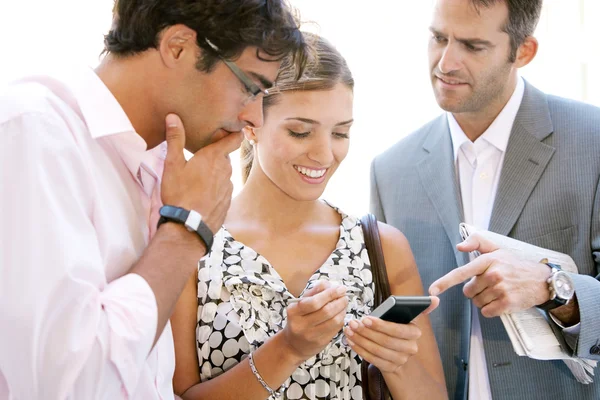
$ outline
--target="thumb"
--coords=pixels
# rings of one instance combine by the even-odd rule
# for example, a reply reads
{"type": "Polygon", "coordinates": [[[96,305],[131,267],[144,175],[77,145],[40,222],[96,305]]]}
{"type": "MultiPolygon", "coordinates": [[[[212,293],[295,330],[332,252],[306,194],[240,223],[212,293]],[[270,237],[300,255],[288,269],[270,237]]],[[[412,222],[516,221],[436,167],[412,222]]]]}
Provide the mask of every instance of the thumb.
{"type": "Polygon", "coordinates": [[[178,115],[174,114],[168,114],[165,119],[166,127],[166,132],[167,152],[165,162],[165,168],[168,168],[167,165],[174,165],[178,166],[186,163],[183,151],[185,146],[185,132],[182,121],[178,115]]]}
{"type": "Polygon", "coordinates": [[[491,241],[487,239],[482,237],[479,233],[476,233],[471,235],[465,240],[457,245],[457,249],[462,252],[469,252],[478,251],[483,254],[491,252],[497,250],[498,246],[491,241]]]}

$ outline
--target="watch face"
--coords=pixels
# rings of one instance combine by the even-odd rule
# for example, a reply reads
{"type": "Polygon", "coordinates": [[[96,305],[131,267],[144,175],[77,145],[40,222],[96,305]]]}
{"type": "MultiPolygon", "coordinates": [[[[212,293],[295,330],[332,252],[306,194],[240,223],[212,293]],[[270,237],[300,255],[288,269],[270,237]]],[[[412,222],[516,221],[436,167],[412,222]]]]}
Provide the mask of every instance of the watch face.
{"type": "Polygon", "coordinates": [[[562,299],[569,300],[573,297],[575,288],[573,282],[571,278],[567,273],[563,271],[559,271],[554,275],[553,282],[554,289],[557,297],[562,299]]]}

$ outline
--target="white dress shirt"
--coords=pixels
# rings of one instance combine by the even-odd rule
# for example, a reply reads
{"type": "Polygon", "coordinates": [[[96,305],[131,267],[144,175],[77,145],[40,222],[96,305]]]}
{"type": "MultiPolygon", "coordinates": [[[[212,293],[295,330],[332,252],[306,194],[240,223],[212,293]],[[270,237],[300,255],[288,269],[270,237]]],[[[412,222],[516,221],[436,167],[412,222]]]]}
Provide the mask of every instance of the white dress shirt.
{"type": "MultiPolygon", "coordinates": [[[[464,218],[466,223],[481,229],[488,229],[490,219],[507,145],[514,122],[524,94],[524,81],[519,77],[513,94],[501,112],[484,133],[474,143],[469,140],[451,113],[447,113],[448,121],[453,145],[455,164],[462,198],[464,218]]],[[[492,399],[480,325],[477,308],[472,304],[472,319],[471,340],[469,364],[469,399],[478,400],[492,399]]]]}
{"type": "Polygon", "coordinates": [[[0,225],[0,386],[0,399],[82,399],[135,399],[146,400],[173,399],[172,382],[174,355],[171,329],[168,324],[153,348],[157,319],[156,298],[143,277],[127,272],[142,254],[155,230],[156,210],[160,205],[159,183],[166,149],[163,145],[149,152],[115,98],[92,70],[86,69],[63,80],[42,76],[19,81],[0,91],[0,210],[2,221],[0,225]]]}

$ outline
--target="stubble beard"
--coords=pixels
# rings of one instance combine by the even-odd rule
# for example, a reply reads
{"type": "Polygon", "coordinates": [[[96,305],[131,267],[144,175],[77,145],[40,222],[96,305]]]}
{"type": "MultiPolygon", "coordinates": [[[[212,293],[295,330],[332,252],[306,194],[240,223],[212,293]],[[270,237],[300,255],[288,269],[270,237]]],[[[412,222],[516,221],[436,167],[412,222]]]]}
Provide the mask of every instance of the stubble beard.
{"type": "Polygon", "coordinates": [[[477,113],[485,110],[503,95],[510,71],[510,64],[504,64],[489,72],[483,80],[479,79],[479,83],[469,84],[469,88],[471,89],[471,93],[460,96],[447,96],[442,93],[442,90],[434,86],[434,93],[438,104],[443,110],[454,114],[463,113],[477,113]]]}

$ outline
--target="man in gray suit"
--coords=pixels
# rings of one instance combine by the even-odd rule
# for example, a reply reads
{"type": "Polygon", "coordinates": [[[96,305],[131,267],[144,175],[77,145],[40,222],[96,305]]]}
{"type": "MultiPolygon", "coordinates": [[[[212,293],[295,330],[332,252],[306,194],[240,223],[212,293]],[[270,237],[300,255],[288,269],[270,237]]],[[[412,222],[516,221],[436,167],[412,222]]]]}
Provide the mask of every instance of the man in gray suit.
{"type": "Polygon", "coordinates": [[[600,108],[544,94],[522,79],[517,71],[535,57],[538,44],[532,35],[540,15],[542,0],[437,0],[434,13],[429,48],[431,80],[437,102],[446,112],[373,160],[371,175],[371,208],[379,219],[400,229],[409,240],[425,285],[431,285],[430,294],[442,293],[441,306],[431,317],[443,360],[450,397],[477,399],[600,399],[600,376],[588,385],[578,383],[562,361],[540,361],[516,355],[498,315],[539,306],[548,310],[559,335],[563,335],[576,355],[584,359],[600,360],[600,121],[600,108]],[[458,228],[461,221],[546,248],[568,253],[578,265],[579,275],[566,274],[555,266],[518,260],[484,242],[473,240],[456,247],[461,241],[458,228]],[[471,263],[467,252],[476,249],[484,254],[471,263]],[[551,300],[551,289],[558,290],[557,296],[551,300]]]}

